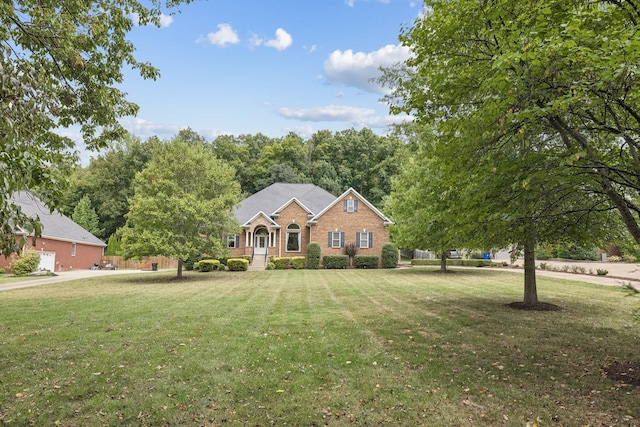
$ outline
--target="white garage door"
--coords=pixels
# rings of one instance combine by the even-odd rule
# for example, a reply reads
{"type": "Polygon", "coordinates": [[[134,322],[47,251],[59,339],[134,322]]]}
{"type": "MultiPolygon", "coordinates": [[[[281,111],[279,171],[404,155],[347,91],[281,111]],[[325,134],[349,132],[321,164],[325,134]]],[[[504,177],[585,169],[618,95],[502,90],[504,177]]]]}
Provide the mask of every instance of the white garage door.
{"type": "Polygon", "coordinates": [[[55,271],[55,252],[40,252],[40,260],[38,268],[40,270],[47,270],[53,272],[55,271]]]}

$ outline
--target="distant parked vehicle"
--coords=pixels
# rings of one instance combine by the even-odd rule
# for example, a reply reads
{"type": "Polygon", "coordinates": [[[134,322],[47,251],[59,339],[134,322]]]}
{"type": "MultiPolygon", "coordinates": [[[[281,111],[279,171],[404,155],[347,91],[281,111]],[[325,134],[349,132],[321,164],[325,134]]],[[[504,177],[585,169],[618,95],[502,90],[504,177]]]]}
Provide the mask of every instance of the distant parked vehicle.
{"type": "Polygon", "coordinates": [[[448,254],[448,258],[453,259],[460,259],[462,258],[462,254],[456,250],[450,250],[448,254]]]}

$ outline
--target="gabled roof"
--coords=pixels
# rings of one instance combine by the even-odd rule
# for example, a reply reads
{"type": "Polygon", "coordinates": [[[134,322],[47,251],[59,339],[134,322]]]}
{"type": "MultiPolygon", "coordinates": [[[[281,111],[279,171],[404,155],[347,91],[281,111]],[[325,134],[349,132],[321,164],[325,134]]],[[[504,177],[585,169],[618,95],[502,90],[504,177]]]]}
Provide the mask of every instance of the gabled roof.
{"type": "Polygon", "coordinates": [[[321,212],[317,213],[314,217],[309,220],[310,223],[316,223],[321,216],[333,207],[338,203],[345,199],[347,195],[351,194],[361,201],[383,220],[384,225],[393,225],[394,223],[389,219],[380,211],[373,205],[369,202],[354,189],[350,188],[337,198],[329,205],[324,208],[321,212]]]}
{"type": "Polygon", "coordinates": [[[334,195],[315,185],[311,184],[275,183],[241,201],[234,209],[234,214],[237,220],[240,224],[244,224],[256,215],[260,211],[270,214],[275,214],[289,202],[294,199],[312,214],[319,212],[336,199],[334,195]]]}
{"type": "Polygon", "coordinates": [[[51,239],[104,247],[107,245],[95,236],[67,217],[55,210],[52,213],[37,197],[26,191],[16,192],[8,201],[20,207],[23,213],[32,218],[39,217],[42,228],[42,237],[51,239]]]}
{"type": "Polygon", "coordinates": [[[275,228],[279,228],[280,227],[270,216],[266,214],[265,214],[262,210],[255,215],[244,223],[241,223],[242,227],[247,227],[260,216],[264,217],[270,224],[271,226],[275,228]]]}
{"type": "Polygon", "coordinates": [[[313,216],[314,214],[311,210],[307,208],[304,204],[299,201],[294,197],[288,201],[282,206],[272,213],[272,216],[276,217],[287,207],[293,203],[295,203],[299,206],[306,211],[307,211],[308,215],[313,216]]]}

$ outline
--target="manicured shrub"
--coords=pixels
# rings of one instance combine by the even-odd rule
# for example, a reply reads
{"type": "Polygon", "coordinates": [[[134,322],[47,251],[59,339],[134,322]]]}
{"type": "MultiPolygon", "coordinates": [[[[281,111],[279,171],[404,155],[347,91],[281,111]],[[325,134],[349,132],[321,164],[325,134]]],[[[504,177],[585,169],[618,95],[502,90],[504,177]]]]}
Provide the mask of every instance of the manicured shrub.
{"type": "Polygon", "coordinates": [[[266,266],[266,270],[275,270],[275,264],[272,262],[268,262],[266,266]]]}
{"type": "Polygon", "coordinates": [[[185,268],[187,271],[196,270],[195,264],[201,260],[202,260],[202,256],[200,255],[190,255],[184,263],[185,268]]]}
{"type": "Polygon", "coordinates": [[[247,271],[249,266],[249,262],[247,259],[243,258],[230,258],[228,259],[227,260],[227,268],[231,271],[247,271]]]}
{"type": "Polygon", "coordinates": [[[375,255],[355,255],[354,257],[353,264],[355,268],[378,268],[379,257],[375,255]]]}
{"type": "Polygon", "coordinates": [[[26,276],[36,271],[40,261],[40,253],[36,251],[26,251],[23,256],[14,260],[10,263],[9,268],[15,276],[26,276]]]}
{"type": "Polygon", "coordinates": [[[4,274],[5,272],[6,271],[2,268],[0,268],[0,274],[4,274]]]}
{"type": "Polygon", "coordinates": [[[199,271],[200,268],[199,263],[200,265],[199,260],[198,262],[194,262],[192,268],[192,270],[199,271]]]}
{"type": "MultiPolygon", "coordinates": [[[[474,267],[495,266],[499,266],[500,264],[487,260],[458,259],[447,259],[447,266],[465,266],[474,267]]],[[[413,259],[411,262],[412,265],[419,266],[440,266],[440,259],[413,259]]],[[[508,265],[504,262],[501,264],[505,266],[508,265]]]]}
{"type": "Polygon", "coordinates": [[[311,269],[318,269],[320,266],[321,252],[321,248],[319,244],[315,242],[312,242],[307,245],[306,268],[311,269]]]}
{"type": "Polygon", "coordinates": [[[199,263],[199,269],[201,272],[205,272],[216,271],[220,269],[221,265],[220,261],[215,259],[204,259],[206,260],[201,260],[199,263]]]}
{"type": "Polygon", "coordinates": [[[301,256],[296,256],[298,257],[292,257],[291,260],[291,266],[295,269],[304,269],[305,265],[305,257],[301,256]]]}
{"type": "Polygon", "coordinates": [[[326,269],[346,269],[349,264],[349,256],[345,255],[325,255],[323,258],[323,264],[326,269]]]}
{"type": "Polygon", "coordinates": [[[397,248],[393,243],[388,243],[383,246],[382,251],[382,268],[395,268],[398,266],[399,258],[399,253],[397,248]]]}
{"type": "Polygon", "coordinates": [[[272,260],[275,266],[275,269],[280,270],[289,269],[289,268],[291,264],[291,258],[287,257],[273,257],[272,260]]]}

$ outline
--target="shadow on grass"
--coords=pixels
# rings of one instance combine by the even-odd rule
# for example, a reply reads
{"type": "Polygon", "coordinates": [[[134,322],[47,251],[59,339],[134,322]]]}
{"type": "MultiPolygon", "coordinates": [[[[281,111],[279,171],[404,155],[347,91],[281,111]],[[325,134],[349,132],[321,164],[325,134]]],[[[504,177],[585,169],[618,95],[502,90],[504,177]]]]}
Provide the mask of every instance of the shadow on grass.
{"type": "Polygon", "coordinates": [[[202,274],[190,273],[185,274],[181,277],[177,277],[175,272],[170,273],[157,273],[146,275],[137,275],[114,277],[110,280],[115,283],[126,284],[149,285],[156,284],[160,285],[167,284],[195,283],[215,280],[215,276],[202,274]]]}

